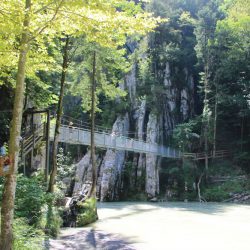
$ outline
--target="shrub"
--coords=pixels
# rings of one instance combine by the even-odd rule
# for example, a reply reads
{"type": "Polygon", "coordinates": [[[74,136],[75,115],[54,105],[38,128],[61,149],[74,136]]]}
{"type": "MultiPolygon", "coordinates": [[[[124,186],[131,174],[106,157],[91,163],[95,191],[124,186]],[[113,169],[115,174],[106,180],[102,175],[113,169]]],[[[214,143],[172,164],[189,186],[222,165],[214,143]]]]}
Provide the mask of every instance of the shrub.
{"type": "Polygon", "coordinates": [[[33,224],[37,222],[42,213],[42,208],[46,203],[46,193],[43,185],[40,176],[36,176],[29,178],[26,177],[22,175],[19,175],[18,178],[16,191],[15,208],[15,216],[20,217],[24,217],[28,219],[29,223],[33,224]]]}
{"type": "Polygon", "coordinates": [[[46,218],[47,222],[46,225],[45,230],[47,234],[53,237],[57,237],[58,234],[60,230],[60,228],[62,224],[62,219],[60,215],[59,211],[57,207],[54,207],[50,205],[48,205],[46,213],[46,218]]]}
{"type": "Polygon", "coordinates": [[[96,200],[95,198],[90,198],[83,202],[78,202],[77,207],[78,214],[77,217],[77,226],[83,226],[91,223],[96,221],[98,219],[97,215],[96,200]]]}
{"type": "Polygon", "coordinates": [[[229,193],[224,190],[223,189],[221,186],[218,186],[214,187],[208,188],[204,191],[203,196],[204,197],[206,201],[215,201],[219,202],[224,200],[228,198],[229,198],[229,193]]]}
{"type": "MultiPolygon", "coordinates": [[[[45,234],[44,234],[43,230],[35,228],[34,226],[29,225],[27,219],[23,218],[16,218],[14,221],[13,228],[13,232],[14,236],[13,241],[13,249],[16,250],[34,250],[32,249],[40,250],[44,249],[45,234]]],[[[1,222],[0,220],[0,224],[1,226],[1,222]]]]}
{"type": "Polygon", "coordinates": [[[37,227],[43,229],[46,234],[52,237],[57,237],[58,234],[62,225],[62,219],[60,213],[60,208],[54,205],[57,199],[57,194],[53,194],[49,193],[47,195],[47,202],[46,206],[43,207],[41,216],[40,217],[36,224],[37,227]]]}
{"type": "Polygon", "coordinates": [[[45,235],[43,231],[34,227],[29,225],[27,220],[23,218],[16,218],[14,222],[14,241],[13,248],[17,250],[31,250],[38,249],[36,250],[44,249],[43,244],[44,246],[45,235]]]}
{"type": "Polygon", "coordinates": [[[246,189],[245,185],[247,184],[243,181],[237,180],[229,180],[231,181],[227,181],[219,185],[207,188],[204,192],[203,194],[204,198],[208,201],[222,201],[227,199],[230,198],[230,193],[236,193],[244,191],[246,189]]]}

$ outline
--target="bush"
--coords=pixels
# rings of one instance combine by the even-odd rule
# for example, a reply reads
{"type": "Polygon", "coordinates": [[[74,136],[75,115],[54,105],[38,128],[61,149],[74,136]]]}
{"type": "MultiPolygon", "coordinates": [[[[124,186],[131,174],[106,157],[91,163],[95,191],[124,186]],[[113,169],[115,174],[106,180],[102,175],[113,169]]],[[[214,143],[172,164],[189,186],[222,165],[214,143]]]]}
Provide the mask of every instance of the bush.
{"type": "Polygon", "coordinates": [[[96,203],[96,199],[94,198],[90,198],[83,202],[78,202],[77,207],[78,214],[77,217],[77,226],[84,226],[91,223],[95,222],[98,218],[97,213],[96,203]]]}
{"type": "Polygon", "coordinates": [[[16,218],[14,222],[14,241],[13,248],[17,250],[31,250],[38,249],[36,250],[44,249],[43,244],[44,246],[45,235],[43,231],[34,227],[29,225],[27,220],[22,218],[16,218]]]}
{"type": "Polygon", "coordinates": [[[229,193],[222,189],[221,186],[215,186],[217,187],[207,188],[202,195],[205,199],[207,201],[215,201],[219,202],[227,199],[228,197],[229,199],[229,193]]]}
{"type": "MultiPolygon", "coordinates": [[[[18,218],[14,220],[13,231],[14,236],[13,240],[13,249],[16,250],[34,250],[32,249],[40,250],[44,249],[45,234],[44,234],[43,230],[35,228],[34,226],[29,225],[27,219],[23,218],[18,218]]],[[[0,220],[0,224],[1,226],[1,222],[0,220]]]]}
{"type": "Polygon", "coordinates": [[[208,173],[209,176],[236,176],[244,174],[241,170],[241,169],[234,165],[231,161],[224,159],[216,159],[218,160],[214,160],[214,161],[209,168],[208,173]]]}
{"type": "Polygon", "coordinates": [[[230,193],[236,193],[244,191],[246,189],[245,185],[247,184],[243,181],[235,180],[230,180],[232,181],[227,181],[217,186],[210,187],[205,190],[203,194],[204,198],[208,201],[219,201],[217,202],[223,201],[229,198],[230,198],[230,193]]]}
{"type": "Polygon", "coordinates": [[[62,219],[60,215],[59,211],[57,207],[54,207],[50,205],[48,205],[46,212],[46,224],[45,228],[46,234],[53,237],[57,237],[58,233],[59,235],[60,228],[62,224],[62,219]]]}
{"type": "Polygon", "coordinates": [[[58,199],[58,195],[59,194],[55,193],[54,194],[48,193],[46,199],[47,197],[47,202],[46,206],[43,207],[42,212],[42,213],[39,220],[36,224],[37,227],[43,229],[47,235],[51,236],[52,237],[57,237],[58,234],[62,225],[62,220],[59,207],[58,207],[54,205],[57,199],[58,199]]]}
{"type": "Polygon", "coordinates": [[[42,209],[43,207],[46,203],[46,195],[45,188],[42,183],[43,183],[40,176],[36,176],[34,177],[28,178],[22,175],[18,176],[16,192],[15,207],[15,216],[18,217],[23,217],[27,218],[30,224],[32,224],[36,223],[39,219],[42,213],[42,209]]]}

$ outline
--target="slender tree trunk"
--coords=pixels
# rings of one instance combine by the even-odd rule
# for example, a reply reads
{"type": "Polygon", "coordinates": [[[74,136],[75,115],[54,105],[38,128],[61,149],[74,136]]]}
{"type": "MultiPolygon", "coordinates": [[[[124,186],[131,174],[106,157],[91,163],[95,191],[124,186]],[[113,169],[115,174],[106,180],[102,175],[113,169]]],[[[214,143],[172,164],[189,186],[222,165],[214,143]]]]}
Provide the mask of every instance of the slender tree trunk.
{"type": "Polygon", "coordinates": [[[5,179],[3,195],[2,199],[1,220],[1,227],[0,250],[8,250],[12,249],[13,233],[13,224],[14,206],[16,187],[16,176],[18,168],[18,158],[20,146],[19,147],[21,130],[23,107],[24,107],[25,85],[25,70],[26,66],[27,54],[29,50],[29,33],[28,29],[29,25],[29,17],[31,6],[31,0],[26,0],[25,9],[25,14],[23,26],[23,31],[20,43],[20,49],[17,74],[15,94],[13,111],[13,115],[11,123],[10,135],[9,148],[9,154],[12,160],[11,165],[11,172],[5,179]]]}
{"type": "Polygon", "coordinates": [[[216,87],[215,101],[214,114],[214,127],[213,125],[214,130],[213,133],[214,131],[213,136],[213,157],[215,157],[216,149],[216,145],[217,129],[217,121],[218,111],[217,113],[218,107],[218,89],[217,82],[215,87],[216,87]]]}
{"type": "Polygon", "coordinates": [[[198,193],[199,202],[202,202],[203,201],[200,190],[200,185],[202,178],[204,174],[202,173],[199,178],[197,185],[197,189],[198,193]]]}
{"type": "Polygon", "coordinates": [[[92,171],[92,184],[90,192],[90,197],[94,197],[94,199],[96,195],[96,191],[97,173],[96,165],[95,152],[95,144],[94,140],[95,124],[95,99],[96,81],[96,53],[94,50],[93,55],[93,65],[92,78],[91,97],[91,153],[92,171]]]}
{"type": "Polygon", "coordinates": [[[54,191],[54,187],[56,179],[57,171],[57,158],[58,144],[60,132],[59,131],[61,124],[61,119],[63,107],[63,101],[65,85],[66,74],[67,72],[69,59],[68,61],[69,38],[67,35],[65,42],[65,44],[63,54],[63,60],[61,78],[60,93],[58,103],[56,121],[54,138],[53,142],[52,157],[52,171],[51,171],[49,184],[48,191],[49,192],[53,193],[54,191]]]}
{"type": "Polygon", "coordinates": [[[205,93],[204,100],[204,115],[203,120],[205,117],[204,124],[204,141],[205,159],[205,166],[206,174],[207,176],[208,166],[208,125],[209,121],[208,114],[208,80],[208,65],[206,65],[205,68],[205,74],[204,89],[205,93]]]}
{"type": "Polygon", "coordinates": [[[244,130],[244,116],[243,114],[241,121],[241,144],[240,149],[241,147],[241,153],[243,150],[243,144],[244,130]]]}

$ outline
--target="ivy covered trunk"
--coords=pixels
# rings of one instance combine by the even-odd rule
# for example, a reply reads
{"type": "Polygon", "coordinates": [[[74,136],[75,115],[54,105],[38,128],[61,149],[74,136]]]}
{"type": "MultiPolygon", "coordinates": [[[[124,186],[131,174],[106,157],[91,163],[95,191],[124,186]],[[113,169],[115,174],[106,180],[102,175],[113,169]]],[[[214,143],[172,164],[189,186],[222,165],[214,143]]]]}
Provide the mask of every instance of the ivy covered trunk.
{"type": "Polygon", "coordinates": [[[29,25],[29,17],[31,5],[31,0],[26,0],[25,11],[25,16],[23,26],[23,31],[20,43],[20,49],[16,82],[15,96],[14,101],[14,105],[12,117],[10,134],[9,149],[9,153],[11,160],[11,172],[5,179],[3,195],[2,201],[1,218],[1,227],[0,250],[8,250],[12,249],[13,235],[13,228],[14,206],[16,187],[16,183],[17,181],[16,176],[18,168],[18,158],[20,146],[21,131],[22,117],[24,104],[25,82],[25,72],[26,66],[27,54],[29,50],[29,33],[28,29],[29,25]]]}

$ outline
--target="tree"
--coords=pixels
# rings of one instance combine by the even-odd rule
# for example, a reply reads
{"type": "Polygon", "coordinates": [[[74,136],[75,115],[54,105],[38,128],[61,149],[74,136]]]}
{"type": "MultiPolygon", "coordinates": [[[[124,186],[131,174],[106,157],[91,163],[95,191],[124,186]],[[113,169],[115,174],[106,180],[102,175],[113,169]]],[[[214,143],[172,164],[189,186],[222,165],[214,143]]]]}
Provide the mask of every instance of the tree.
{"type": "MultiPolygon", "coordinates": [[[[196,51],[199,63],[203,70],[200,74],[201,78],[201,82],[203,85],[204,98],[203,101],[203,111],[202,115],[203,119],[203,131],[205,158],[205,165],[206,173],[208,170],[208,157],[210,130],[210,122],[212,113],[209,101],[212,86],[214,77],[214,68],[215,61],[213,52],[212,47],[213,42],[214,44],[216,24],[220,16],[220,12],[218,10],[218,2],[211,0],[198,12],[198,19],[195,31],[197,43],[196,47],[196,51]]],[[[217,105],[215,111],[216,116],[215,121],[216,123],[217,115],[217,105]]],[[[214,129],[216,132],[216,124],[215,125],[214,129]]],[[[217,95],[214,99],[217,100],[217,95]]],[[[214,137],[216,134],[214,132],[214,137]]]]}
{"type": "Polygon", "coordinates": [[[57,107],[56,120],[55,131],[53,143],[52,156],[52,170],[50,176],[48,191],[52,193],[54,192],[54,186],[55,180],[57,173],[57,160],[58,144],[60,132],[59,131],[61,124],[61,119],[63,107],[63,99],[65,88],[66,75],[69,63],[69,54],[68,56],[69,50],[69,46],[70,40],[69,36],[66,36],[65,40],[65,44],[63,48],[63,59],[61,76],[60,87],[60,91],[58,103],[57,107]]]}
{"type": "Polygon", "coordinates": [[[57,18],[58,11],[61,7],[64,1],[49,2],[48,0],[47,6],[41,5],[36,1],[26,0],[24,7],[22,1],[17,4],[13,1],[5,1],[2,7],[3,11],[0,17],[5,20],[7,15],[7,23],[14,27],[12,31],[15,31],[14,38],[9,42],[14,44],[14,40],[20,37],[19,50],[19,55],[17,68],[17,72],[15,94],[13,111],[10,131],[9,152],[11,160],[11,173],[5,179],[1,213],[1,246],[0,248],[6,250],[11,249],[13,235],[12,228],[15,195],[16,183],[16,176],[18,165],[18,161],[19,147],[21,128],[25,87],[25,83],[26,65],[28,57],[28,53],[31,47],[36,45],[41,35],[48,26],[57,18]],[[17,7],[21,23],[17,23],[13,20],[14,16],[12,11],[16,11],[17,7]],[[6,12],[9,8],[11,12],[6,12]],[[39,19],[39,24],[37,23],[39,19]]]}
{"type": "Polygon", "coordinates": [[[249,142],[248,138],[249,130],[249,125],[248,121],[249,117],[249,94],[249,81],[250,77],[249,56],[250,47],[249,43],[250,35],[250,30],[249,26],[250,18],[250,12],[249,7],[244,0],[239,0],[235,1],[230,1],[223,5],[225,19],[218,21],[216,29],[216,47],[220,62],[218,69],[219,84],[218,85],[218,99],[220,107],[225,111],[220,114],[221,118],[219,121],[220,127],[220,135],[222,140],[235,151],[236,160],[245,170],[249,171],[249,142]]]}
{"type": "Polygon", "coordinates": [[[84,32],[90,40],[94,40],[98,42],[104,41],[104,44],[120,45],[125,41],[126,35],[136,32],[143,33],[147,30],[155,27],[157,20],[152,18],[150,14],[144,13],[134,4],[127,1],[106,1],[96,4],[96,1],[87,2],[79,1],[70,1],[59,0],[55,1],[49,0],[41,2],[37,0],[29,0],[17,2],[13,0],[2,2],[0,13],[0,22],[4,32],[1,36],[1,51],[5,56],[8,52],[13,53],[18,46],[18,67],[11,60],[7,60],[5,65],[6,56],[0,62],[1,67],[17,67],[17,73],[15,95],[9,147],[10,156],[12,160],[11,165],[11,172],[7,177],[4,185],[3,202],[3,206],[1,212],[1,249],[11,249],[12,239],[12,225],[16,183],[16,175],[18,164],[19,145],[22,119],[23,104],[25,89],[25,78],[27,67],[28,52],[32,55],[37,56],[40,48],[44,49],[47,41],[58,35],[65,33],[70,34],[71,32],[75,34],[84,32]],[[100,32],[107,24],[110,29],[104,29],[105,32],[100,32]],[[111,33],[119,35],[110,37],[111,33]],[[121,32],[117,32],[118,28],[121,28],[121,32]],[[102,21],[107,19],[107,23],[102,21]],[[126,11],[127,7],[131,7],[126,11]]]}
{"type": "Polygon", "coordinates": [[[94,139],[95,131],[95,107],[96,103],[95,101],[96,81],[96,51],[93,51],[93,58],[92,73],[92,77],[91,96],[91,153],[92,173],[92,184],[90,192],[90,197],[96,197],[96,191],[97,173],[96,167],[95,150],[95,143],[94,139]]]}
{"type": "MultiPolygon", "coordinates": [[[[153,29],[159,20],[159,19],[150,18],[150,14],[143,12],[139,5],[135,5],[134,2],[120,1],[104,1],[103,4],[98,6],[90,4],[88,11],[93,12],[93,15],[90,20],[87,19],[88,28],[82,26],[82,22],[81,21],[84,15],[86,8],[83,8],[69,16],[73,19],[71,20],[79,29],[73,36],[79,36],[84,34],[85,38],[80,37],[81,42],[86,42],[90,48],[93,41],[104,51],[108,51],[113,53],[113,62],[117,67],[117,63],[115,60],[121,61],[125,51],[117,48],[125,44],[127,35],[136,33],[141,35],[153,29]],[[128,23],[135,26],[131,28],[128,23]],[[120,11],[116,11],[118,7],[120,11]],[[119,20],[125,21],[123,23],[119,20]]],[[[55,183],[57,169],[56,162],[57,147],[58,141],[60,121],[62,113],[62,108],[59,108],[57,114],[57,119],[53,149],[53,164],[50,178],[49,191],[53,192],[54,187],[52,187],[55,183]]],[[[102,91],[113,97],[122,92],[117,88],[113,89],[108,86],[106,76],[101,70],[98,71],[99,78],[102,78],[102,91]]],[[[61,88],[59,102],[61,106],[63,99],[63,90],[65,82],[65,78],[66,72],[64,72],[64,84],[61,83],[61,88]]],[[[93,109],[92,103],[93,95],[86,95],[84,104],[90,104],[93,109]]],[[[83,76],[85,79],[89,77],[88,74],[83,76]]],[[[75,94],[80,92],[74,90],[75,94]]],[[[86,82],[83,89],[86,89],[86,82]]],[[[71,30],[70,34],[73,35],[71,30]]],[[[109,59],[110,55],[108,55],[109,59]]]]}
{"type": "Polygon", "coordinates": [[[18,164],[19,142],[20,138],[22,115],[24,94],[25,88],[24,80],[25,76],[25,69],[27,57],[28,50],[30,45],[29,38],[29,33],[28,29],[30,24],[31,0],[26,0],[25,9],[25,14],[23,22],[23,29],[20,44],[20,49],[18,65],[16,84],[16,91],[14,102],[13,115],[10,134],[9,153],[12,161],[11,164],[11,173],[7,176],[5,181],[3,194],[1,214],[1,235],[0,248],[4,250],[8,250],[12,248],[13,235],[12,230],[13,215],[15,194],[16,184],[16,175],[18,164]]]}

